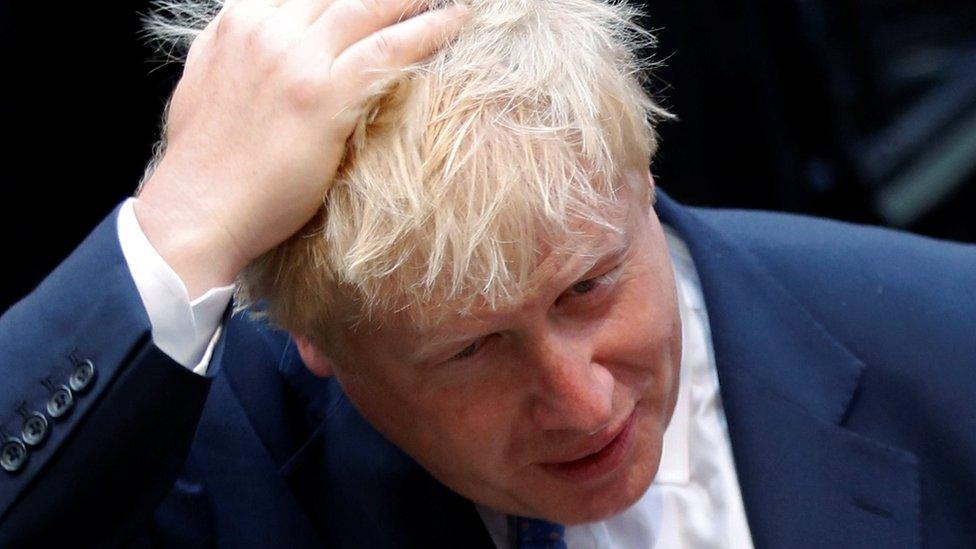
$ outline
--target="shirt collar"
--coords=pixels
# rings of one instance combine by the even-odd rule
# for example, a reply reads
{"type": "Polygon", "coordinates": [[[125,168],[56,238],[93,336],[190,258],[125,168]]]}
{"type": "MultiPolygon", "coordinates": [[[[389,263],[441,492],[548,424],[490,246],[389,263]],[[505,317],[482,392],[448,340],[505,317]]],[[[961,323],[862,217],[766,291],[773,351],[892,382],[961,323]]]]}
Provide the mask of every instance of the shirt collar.
{"type": "Polygon", "coordinates": [[[694,353],[690,352],[690,346],[696,344],[688,337],[690,323],[701,321],[695,310],[700,309],[703,305],[698,279],[690,253],[686,245],[673,229],[665,225],[664,230],[674,271],[678,305],[682,326],[682,355],[679,376],[678,398],[670,421],[663,437],[662,454],[659,467],[653,484],[687,484],[690,480],[690,454],[689,441],[692,417],[691,406],[691,370],[697,366],[694,362],[694,353]]]}

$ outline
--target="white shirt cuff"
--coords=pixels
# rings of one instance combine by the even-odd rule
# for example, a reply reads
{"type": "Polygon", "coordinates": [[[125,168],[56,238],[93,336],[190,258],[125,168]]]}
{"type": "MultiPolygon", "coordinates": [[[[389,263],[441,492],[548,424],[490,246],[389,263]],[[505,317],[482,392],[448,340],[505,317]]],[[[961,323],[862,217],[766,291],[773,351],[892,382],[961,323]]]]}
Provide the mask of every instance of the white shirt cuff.
{"type": "Polygon", "coordinates": [[[185,285],[178,275],[159,254],[149,241],[142,230],[135,215],[132,197],[123,204],[118,217],[118,234],[122,251],[151,323],[153,341],[158,348],[179,364],[201,375],[206,374],[213,349],[220,333],[220,320],[233,295],[235,285],[213,288],[191,302],[185,285]]]}

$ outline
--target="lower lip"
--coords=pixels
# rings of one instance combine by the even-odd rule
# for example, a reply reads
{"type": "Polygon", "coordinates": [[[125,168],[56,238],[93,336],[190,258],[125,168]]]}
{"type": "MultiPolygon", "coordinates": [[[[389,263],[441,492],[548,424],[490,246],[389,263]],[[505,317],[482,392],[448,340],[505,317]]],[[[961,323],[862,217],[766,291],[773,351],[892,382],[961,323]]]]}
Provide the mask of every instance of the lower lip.
{"type": "Polygon", "coordinates": [[[621,464],[628,453],[631,445],[633,428],[636,414],[636,409],[628,419],[620,433],[606,446],[598,452],[577,460],[566,462],[542,464],[543,468],[553,474],[577,482],[587,482],[600,479],[615,471],[621,464]]]}

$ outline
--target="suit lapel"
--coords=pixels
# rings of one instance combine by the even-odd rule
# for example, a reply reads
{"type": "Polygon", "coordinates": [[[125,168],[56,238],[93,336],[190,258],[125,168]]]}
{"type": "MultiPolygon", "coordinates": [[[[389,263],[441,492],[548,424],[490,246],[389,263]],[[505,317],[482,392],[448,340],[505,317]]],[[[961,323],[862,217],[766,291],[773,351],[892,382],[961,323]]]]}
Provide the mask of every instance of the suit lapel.
{"type": "Polygon", "coordinates": [[[815,547],[844,546],[917,547],[919,492],[915,456],[845,429],[841,426],[856,393],[865,364],[830,335],[763,267],[751,253],[724,238],[707,222],[707,214],[700,215],[680,207],[660,192],[656,208],[663,221],[674,227],[687,242],[698,270],[707,307],[721,389],[738,477],[752,535],[757,547],[815,547]]]}

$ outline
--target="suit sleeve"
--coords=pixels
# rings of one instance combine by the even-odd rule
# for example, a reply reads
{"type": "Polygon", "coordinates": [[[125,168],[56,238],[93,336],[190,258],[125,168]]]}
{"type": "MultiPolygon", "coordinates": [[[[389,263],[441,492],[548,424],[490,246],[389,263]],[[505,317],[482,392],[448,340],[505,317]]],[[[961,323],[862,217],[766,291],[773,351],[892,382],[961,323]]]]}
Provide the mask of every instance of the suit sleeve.
{"type": "MultiPolygon", "coordinates": [[[[160,499],[170,490],[186,458],[216,367],[202,377],[179,365],[154,345],[148,318],[119,245],[116,227],[118,207],[36,290],[0,317],[0,465],[0,547],[30,545],[67,539],[84,544],[115,545],[123,542],[145,524],[160,499]]],[[[222,353],[222,344],[218,342],[215,357],[222,353]]]]}

